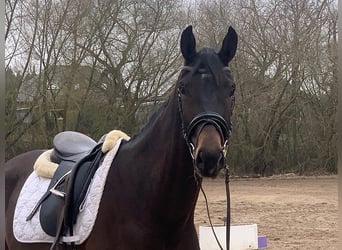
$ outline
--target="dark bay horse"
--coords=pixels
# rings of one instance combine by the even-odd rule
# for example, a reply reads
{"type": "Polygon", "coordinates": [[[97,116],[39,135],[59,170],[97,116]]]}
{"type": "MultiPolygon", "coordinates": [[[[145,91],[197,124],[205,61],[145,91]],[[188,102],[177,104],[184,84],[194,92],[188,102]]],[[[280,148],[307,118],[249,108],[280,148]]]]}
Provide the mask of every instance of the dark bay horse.
{"type": "MultiPolygon", "coordinates": [[[[200,188],[202,177],[216,177],[220,169],[225,168],[225,154],[231,130],[231,117],[233,108],[235,84],[228,65],[234,56],[237,48],[237,34],[230,26],[218,53],[207,47],[196,52],[196,42],[190,25],[183,31],[180,44],[181,52],[184,58],[184,65],[181,70],[173,92],[168,99],[153,115],[148,123],[137,136],[122,144],[109,172],[95,225],[89,238],[76,249],[115,250],[129,250],[133,249],[146,250],[180,249],[185,250],[199,249],[199,243],[194,224],[194,211],[200,188]]],[[[13,234],[12,225],[15,205],[21,188],[32,169],[33,164],[43,149],[22,154],[8,161],[5,166],[6,176],[6,248],[11,249],[49,249],[52,244],[23,244],[16,241],[13,234]]]]}

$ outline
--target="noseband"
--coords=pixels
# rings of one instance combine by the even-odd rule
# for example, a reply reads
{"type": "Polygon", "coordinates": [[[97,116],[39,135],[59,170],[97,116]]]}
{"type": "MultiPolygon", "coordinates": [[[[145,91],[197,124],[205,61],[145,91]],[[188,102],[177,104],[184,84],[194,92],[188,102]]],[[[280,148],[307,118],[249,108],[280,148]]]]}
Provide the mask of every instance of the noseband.
{"type": "Polygon", "coordinates": [[[201,131],[205,125],[212,125],[216,128],[220,135],[222,145],[224,145],[227,143],[231,132],[230,127],[222,116],[217,113],[213,112],[205,112],[199,114],[193,118],[189,125],[187,129],[187,135],[189,140],[192,135],[193,135],[197,127],[201,125],[200,130],[201,131]]]}

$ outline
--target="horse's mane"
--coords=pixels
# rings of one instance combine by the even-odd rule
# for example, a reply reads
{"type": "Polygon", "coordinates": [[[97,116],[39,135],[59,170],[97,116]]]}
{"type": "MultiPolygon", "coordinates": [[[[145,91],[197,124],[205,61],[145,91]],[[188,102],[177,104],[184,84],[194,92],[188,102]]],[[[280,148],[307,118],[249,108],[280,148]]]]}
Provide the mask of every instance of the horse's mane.
{"type": "Polygon", "coordinates": [[[138,133],[132,136],[131,140],[133,140],[137,137],[142,134],[147,130],[152,127],[159,116],[164,111],[166,107],[169,102],[170,97],[166,99],[168,100],[163,101],[162,103],[158,105],[157,109],[151,114],[150,115],[147,122],[141,129],[138,133]]]}

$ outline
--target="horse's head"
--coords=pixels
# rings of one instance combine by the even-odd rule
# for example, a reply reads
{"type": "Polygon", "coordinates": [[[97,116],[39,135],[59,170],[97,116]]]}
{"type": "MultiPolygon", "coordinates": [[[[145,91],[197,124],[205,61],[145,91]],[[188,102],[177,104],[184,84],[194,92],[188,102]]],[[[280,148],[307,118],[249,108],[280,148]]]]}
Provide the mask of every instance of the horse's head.
{"type": "Polygon", "coordinates": [[[237,35],[234,29],[230,27],[223,41],[220,51],[217,53],[212,49],[208,48],[204,48],[198,52],[196,50],[196,42],[190,25],[183,32],[181,38],[181,51],[185,62],[177,83],[178,101],[182,122],[184,136],[189,148],[194,164],[196,173],[201,176],[206,177],[214,177],[218,175],[219,170],[225,167],[225,152],[228,145],[228,141],[231,131],[231,118],[234,102],[234,96],[235,84],[230,70],[228,64],[234,56],[237,48],[237,35]]]}

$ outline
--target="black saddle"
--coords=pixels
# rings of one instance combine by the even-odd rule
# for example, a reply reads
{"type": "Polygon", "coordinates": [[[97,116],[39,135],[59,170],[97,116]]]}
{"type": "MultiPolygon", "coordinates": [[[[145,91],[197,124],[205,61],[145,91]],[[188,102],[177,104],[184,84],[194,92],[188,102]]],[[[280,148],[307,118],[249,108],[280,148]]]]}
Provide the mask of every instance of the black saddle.
{"type": "Polygon", "coordinates": [[[71,237],[73,234],[73,226],[76,222],[80,207],[84,200],[90,183],[104,155],[101,150],[104,136],[98,144],[89,137],[80,133],[71,131],[65,131],[56,135],[53,141],[54,147],[52,154],[51,160],[59,164],[50,183],[47,191],[40,200],[31,213],[27,218],[27,221],[31,219],[40,206],[40,222],[43,229],[48,235],[55,237],[55,241],[51,249],[53,249],[58,242],[60,237],[66,235],[68,232],[71,237]]]}

